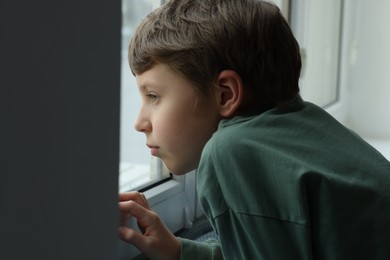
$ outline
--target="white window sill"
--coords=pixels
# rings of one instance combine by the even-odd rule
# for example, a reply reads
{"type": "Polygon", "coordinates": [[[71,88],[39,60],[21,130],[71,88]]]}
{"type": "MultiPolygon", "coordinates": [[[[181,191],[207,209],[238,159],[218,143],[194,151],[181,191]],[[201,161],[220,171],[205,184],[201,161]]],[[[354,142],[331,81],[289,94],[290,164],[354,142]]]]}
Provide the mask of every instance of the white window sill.
{"type": "Polygon", "coordinates": [[[145,184],[151,181],[150,172],[151,170],[150,165],[146,164],[137,164],[131,163],[121,162],[119,168],[119,192],[124,192],[136,189],[136,188],[145,184]]]}

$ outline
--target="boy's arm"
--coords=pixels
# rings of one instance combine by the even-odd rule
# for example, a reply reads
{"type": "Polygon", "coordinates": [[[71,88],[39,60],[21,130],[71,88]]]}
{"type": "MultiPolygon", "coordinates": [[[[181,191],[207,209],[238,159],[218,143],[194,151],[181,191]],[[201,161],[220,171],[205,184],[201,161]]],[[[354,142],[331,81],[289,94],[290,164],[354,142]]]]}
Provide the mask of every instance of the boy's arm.
{"type": "Polygon", "coordinates": [[[150,259],[168,259],[172,260],[180,258],[180,250],[181,244],[178,238],[177,239],[162,222],[158,216],[149,206],[143,194],[135,192],[126,193],[120,194],[119,201],[119,208],[121,220],[119,230],[119,237],[123,240],[135,246],[150,259]],[[126,220],[131,217],[135,217],[137,219],[137,223],[142,233],[130,228],[125,225],[126,220]]]}
{"type": "Polygon", "coordinates": [[[212,260],[223,259],[221,250],[219,242],[216,240],[208,240],[205,242],[199,242],[182,238],[178,238],[181,240],[181,248],[180,259],[193,260],[203,259],[208,260],[212,260]]]}

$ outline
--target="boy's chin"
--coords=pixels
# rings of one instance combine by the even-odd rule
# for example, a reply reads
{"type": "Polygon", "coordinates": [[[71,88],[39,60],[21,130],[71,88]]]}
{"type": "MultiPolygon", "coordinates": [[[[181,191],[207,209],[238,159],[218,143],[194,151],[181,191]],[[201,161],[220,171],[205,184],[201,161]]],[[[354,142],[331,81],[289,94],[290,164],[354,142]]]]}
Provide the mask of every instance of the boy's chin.
{"type": "Polygon", "coordinates": [[[195,167],[182,167],[184,168],[176,167],[170,167],[164,163],[165,167],[167,168],[170,173],[176,176],[180,176],[190,172],[196,169],[195,167]]]}

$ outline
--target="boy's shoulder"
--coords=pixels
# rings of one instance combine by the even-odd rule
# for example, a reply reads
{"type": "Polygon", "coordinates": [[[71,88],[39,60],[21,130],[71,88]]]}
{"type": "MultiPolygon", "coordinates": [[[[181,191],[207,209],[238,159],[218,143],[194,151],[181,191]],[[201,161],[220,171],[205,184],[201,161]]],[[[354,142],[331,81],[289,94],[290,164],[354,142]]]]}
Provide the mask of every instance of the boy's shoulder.
{"type": "Polygon", "coordinates": [[[270,138],[277,136],[283,132],[293,130],[294,126],[291,126],[291,122],[295,122],[295,118],[303,116],[304,110],[318,109],[315,105],[305,102],[301,99],[299,99],[286,106],[277,108],[273,108],[258,114],[247,116],[239,116],[229,119],[224,119],[220,122],[217,130],[207,144],[206,149],[211,149],[212,146],[219,151],[225,151],[237,149],[240,147],[250,145],[250,143],[258,145],[270,138]]]}
{"type": "MultiPolygon", "coordinates": [[[[230,134],[237,132],[238,135],[248,134],[248,130],[250,132],[255,131],[256,134],[260,134],[261,131],[269,131],[270,127],[283,127],[283,121],[293,121],[299,117],[304,117],[308,114],[312,113],[319,114],[323,113],[322,109],[311,103],[303,101],[301,98],[297,98],[297,99],[286,105],[280,107],[272,108],[260,113],[248,116],[237,116],[233,118],[229,119],[224,119],[220,122],[216,136],[223,138],[229,138],[230,134]]],[[[320,115],[318,119],[321,117],[320,115]]]]}
{"type": "Polygon", "coordinates": [[[272,146],[278,149],[280,145],[289,143],[293,145],[300,142],[310,143],[314,147],[320,144],[325,135],[331,140],[339,142],[341,137],[348,137],[349,141],[353,142],[355,135],[323,109],[316,105],[309,102],[305,102],[300,98],[285,106],[271,109],[259,114],[250,116],[238,116],[231,119],[225,119],[220,122],[218,129],[209,141],[205,149],[216,152],[224,152],[246,148],[256,149],[262,146],[272,146]],[[334,136],[338,134],[340,138],[334,136]]]}

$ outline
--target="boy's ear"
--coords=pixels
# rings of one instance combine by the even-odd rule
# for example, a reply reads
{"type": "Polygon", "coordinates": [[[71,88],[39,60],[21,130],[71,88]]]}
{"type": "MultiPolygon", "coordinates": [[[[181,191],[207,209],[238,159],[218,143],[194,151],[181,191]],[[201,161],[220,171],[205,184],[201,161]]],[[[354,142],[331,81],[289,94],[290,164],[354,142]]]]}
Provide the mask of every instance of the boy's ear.
{"type": "Polygon", "coordinates": [[[220,72],[217,78],[217,96],[219,107],[219,112],[221,116],[227,118],[233,116],[236,112],[241,104],[243,99],[243,84],[241,78],[237,72],[230,70],[225,70],[220,72]]]}

